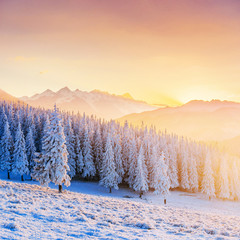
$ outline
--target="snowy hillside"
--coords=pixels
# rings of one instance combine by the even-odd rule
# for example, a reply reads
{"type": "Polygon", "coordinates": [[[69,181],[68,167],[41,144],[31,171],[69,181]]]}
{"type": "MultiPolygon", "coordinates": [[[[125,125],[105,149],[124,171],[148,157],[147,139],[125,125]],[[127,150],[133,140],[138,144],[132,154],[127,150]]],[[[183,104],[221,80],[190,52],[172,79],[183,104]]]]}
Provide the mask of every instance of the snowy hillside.
{"type": "Polygon", "coordinates": [[[0,101],[15,102],[20,102],[22,103],[19,99],[15,97],[0,89],[0,101]]]}
{"type": "Polygon", "coordinates": [[[44,188],[34,184],[11,182],[0,180],[0,239],[103,239],[218,239],[240,239],[240,229],[239,225],[240,217],[240,203],[226,202],[215,200],[210,202],[205,200],[204,195],[190,194],[186,194],[178,192],[172,192],[168,199],[167,206],[162,205],[162,200],[158,196],[154,196],[150,193],[144,196],[142,200],[138,198],[136,194],[130,190],[124,189],[108,194],[106,189],[95,183],[81,182],[73,182],[71,186],[60,195],[56,189],[48,188],[44,188]],[[126,196],[131,197],[127,200],[126,196]]]}
{"type": "Polygon", "coordinates": [[[88,115],[95,115],[107,119],[113,119],[121,117],[128,114],[135,113],[139,113],[145,111],[149,111],[157,108],[146,103],[132,99],[131,95],[127,93],[121,96],[113,95],[109,94],[109,93],[96,90],[89,92],[77,90],[73,91],[66,87],[56,92],[50,91],[52,90],[47,90],[40,94],[37,94],[31,97],[22,97],[21,100],[27,103],[32,106],[37,107],[52,108],[55,103],[57,104],[59,108],[63,110],[78,113],[76,112],[84,113],[84,112],[88,115]]]}
{"type": "Polygon", "coordinates": [[[123,124],[126,120],[135,125],[140,126],[143,122],[149,126],[153,125],[157,127],[157,129],[165,130],[183,136],[189,137],[196,140],[207,141],[220,141],[234,138],[240,134],[240,103],[234,102],[216,100],[208,101],[195,100],[179,107],[174,107],[160,108],[156,110],[140,113],[134,113],[123,117],[118,120],[123,124]]]}

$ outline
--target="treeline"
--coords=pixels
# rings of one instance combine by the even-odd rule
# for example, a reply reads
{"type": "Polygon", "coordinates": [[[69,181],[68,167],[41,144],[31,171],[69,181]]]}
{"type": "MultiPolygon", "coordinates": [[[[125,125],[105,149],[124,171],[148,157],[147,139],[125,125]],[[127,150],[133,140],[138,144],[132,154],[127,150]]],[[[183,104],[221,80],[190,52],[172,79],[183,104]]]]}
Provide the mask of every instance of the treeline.
{"type": "Polygon", "coordinates": [[[236,200],[240,200],[239,169],[239,160],[226,154],[213,147],[171,134],[164,132],[157,132],[154,127],[133,127],[126,122],[123,126],[114,121],[107,121],[83,115],[60,112],[56,107],[53,111],[34,108],[24,105],[2,102],[0,106],[0,132],[1,136],[0,147],[0,164],[1,170],[7,170],[9,179],[12,172],[20,175],[23,181],[23,175],[27,174],[40,181],[41,184],[46,185],[51,181],[58,185],[61,192],[62,183],[69,187],[71,178],[77,177],[98,180],[100,184],[106,187],[111,191],[112,188],[118,189],[119,184],[125,183],[141,195],[145,192],[152,190],[165,198],[168,194],[170,189],[180,189],[191,192],[201,192],[207,194],[209,198],[214,197],[236,200]]]}

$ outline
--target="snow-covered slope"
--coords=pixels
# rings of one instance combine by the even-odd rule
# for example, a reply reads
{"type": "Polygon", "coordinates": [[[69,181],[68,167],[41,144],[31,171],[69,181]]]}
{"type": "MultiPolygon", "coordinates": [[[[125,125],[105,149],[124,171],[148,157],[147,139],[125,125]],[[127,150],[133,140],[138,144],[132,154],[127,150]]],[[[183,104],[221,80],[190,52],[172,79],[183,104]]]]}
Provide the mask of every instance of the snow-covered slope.
{"type": "Polygon", "coordinates": [[[60,109],[67,111],[71,111],[83,113],[84,112],[88,115],[94,114],[95,115],[107,119],[113,119],[118,118],[131,113],[138,113],[153,110],[157,108],[144,102],[138,101],[130,98],[132,97],[128,94],[124,94],[123,96],[112,95],[108,93],[96,90],[89,92],[77,90],[73,91],[66,87],[56,92],[50,91],[52,90],[47,90],[41,94],[37,94],[31,97],[23,97],[20,99],[32,106],[36,107],[53,108],[53,105],[56,103],[60,109]]]}
{"type": "Polygon", "coordinates": [[[123,123],[126,120],[136,125],[141,125],[143,122],[149,125],[155,125],[159,129],[163,130],[167,129],[170,132],[176,133],[176,134],[190,137],[197,140],[212,141],[219,141],[233,138],[240,135],[240,103],[224,101],[214,100],[210,102],[206,101],[194,100],[182,106],[178,107],[161,108],[156,110],[137,114],[130,114],[118,120],[123,123]]]}
{"type": "Polygon", "coordinates": [[[224,202],[216,200],[208,201],[201,195],[173,192],[169,198],[166,206],[162,204],[162,199],[151,194],[145,195],[143,199],[139,199],[135,193],[125,189],[121,189],[110,194],[102,187],[95,183],[83,182],[73,182],[68,190],[64,190],[63,194],[59,194],[56,189],[48,188],[44,188],[34,184],[19,183],[0,180],[0,239],[103,239],[201,239],[240,239],[240,229],[239,225],[240,217],[240,203],[234,202],[224,202]]]}
{"type": "Polygon", "coordinates": [[[15,102],[21,102],[18,98],[14,97],[6,92],[0,89],[0,101],[15,102]]]}

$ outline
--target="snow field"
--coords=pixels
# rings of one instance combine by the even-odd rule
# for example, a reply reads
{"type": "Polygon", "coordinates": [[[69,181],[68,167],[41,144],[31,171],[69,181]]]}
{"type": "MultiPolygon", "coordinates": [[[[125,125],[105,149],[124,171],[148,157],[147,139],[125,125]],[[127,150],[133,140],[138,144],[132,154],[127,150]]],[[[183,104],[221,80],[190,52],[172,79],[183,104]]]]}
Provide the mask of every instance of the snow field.
{"type": "MultiPolygon", "coordinates": [[[[193,199],[191,196],[184,196],[176,192],[169,200],[169,204],[165,206],[158,204],[156,198],[149,195],[144,197],[145,200],[138,199],[132,192],[127,192],[134,198],[128,199],[122,199],[119,194],[117,198],[85,194],[64,190],[63,194],[59,194],[56,189],[46,188],[32,184],[0,181],[0,239],[112,239],[219,239],[240,239],[240,218],[239,209],[235,209],[237,214],[234,214],[234,209],[237,205],[224,212],[217,208],[213,212],[210,207],[205,209],[200,206],[205,201],[196,199],[194,207],[190,204],[193,199]],[[176,197],[178,196],[190,208],[186,208],[176,197]],[[193,208],[199,204],[199,211],[193,208]],[[153,202],[150,204],[145,202],[153,202]]],[[[84,183],[77,186],[83,186],[84,192],[90,186],[90,182],[84,187],[84,183]]],[[[98,185],[92,182],[92,190],[97,189],[98,185]]],[[[101,186],[99,192],[100,195],[103,188],[101,186]]],[[[123,194],[127,194],[123,191],[119,192],[123,194]]],[[[217,205],[214,201],[212,205],[217,205]]]]}

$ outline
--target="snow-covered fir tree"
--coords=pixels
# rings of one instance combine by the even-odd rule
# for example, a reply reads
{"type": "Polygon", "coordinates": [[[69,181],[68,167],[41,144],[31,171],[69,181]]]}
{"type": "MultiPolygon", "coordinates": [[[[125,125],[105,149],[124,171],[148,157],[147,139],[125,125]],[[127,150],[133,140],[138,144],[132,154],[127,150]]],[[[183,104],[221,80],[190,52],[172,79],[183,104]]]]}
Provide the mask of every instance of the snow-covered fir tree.
{"type": "Polygon", "coordinates": [[[230,197],[229,185],[228,168],[228,164],[227,166],[225,156],[222,156],[220,164],[220,168],[218,180],[219,189],[218,190],[218,197],[222,199],[229,199],[230,197]]]}
{"type": "Polygon", "coordinates": [[[33,134],[32,128],[30,126],[26,137],[26,152],[28,160],[28,166],[30,173],[31,173],[34,167],[35,163],[34,159],[35,159],[36,150],[33,134]]]}
{"type": "MultiPolygon", "coordinates": [[[[137,152],[137,147],[136,138],[134,137],[132,137],[130,142],[129,145],[129,152],[128,161],[130,162],[126,164],[130,167],[128,167],[128,173],[127,171],[128,178],[126,179],[130,187],[132,187],[134,182],[135,175],[135,171],[137,164],[138,153],[137,152]]],[[[143,153],[144,155],[144,152],[143,153]]]]}
{"type": "Polygon", "coordinates": [[[118,183],[121,183],[123,179],[125,171],[124,173],[124,170],[122,160],[122,153],[121,138],[119,133],[116,133],[112,140],[113,140],[113,146],[114,156],[114,160],[116,168],[116,171],[118,175],[118,183]]]}
{"type": "MultiPolygon", "coordinates": [[[[151,157],[152,152],[152,148],[153,140],[148,133],[148,129],[146,127],[143,132],[143,130],[142,131],[143,136],[140,135],[140,138],[142,138],[143,146],[144,150],[145,162],[149,173],[150,171],[151,173],[153,166],[154,168],[153,163],[151,157]]],[[[142,128],[143,129],[143,125],[142,128]]]]}
{"type": "Polygon", "coordinates": [[[159,155],[158,148],[156,145],[153,148],[152,154],[151,158],[154,164],[154,168],[152,170],[151,175],[152,175],[151,179],[152,179],[151,187],[154,188],[154,192],[155,194],[163,196],[164,199],[167,199],[166,198],[169,193],[170,183],[169,178],[167,172],[167,165],[165,164],[164,157],[164,152],[160,152],[162,153],[159,155]]]}
{"type": "Polygon", "coordinates": [[[14,139],[15,139],[16,131],[17,127],[18,129],[18,126],[19,122],[21,126],[21,132],[22,130],[21,120],[22,120],[20,117],[20,106],[13,112],[12,121],[12,125],[10,125],[10,129],[12,129],[12,134],[14,139]]]}
{"type": "Polygon", "coordinates": [[[93,144],[92,142],[93,148],[93,156],[96,167],[96,171],[97,169],[98,173],[100,173],[102,164],[103,154],[103,143],[99,123],[97,123],[96,126],[95,133],[94,131],[93,144]]]}
{"type": "Polygon", "coordinates": [[[177,158],[177,150],[175,146],[175,141],[173,140],[174,142],[168,145],[168,147],[166,151],[167,156],[169,160],[168,163],[168,173],[170,184],[170,188],[172,188],[173,189],[178,187],[179,185],[178,173],[177,158]]]}
{"type": "Polygon", "coordinates": [[[22,175],[21,176],[21,180],[23,181],[23,175],[29,173],[28,165],[28,161],[26,152],[24,135],[22,131],[20,122],[19,121],[18,126],[15,135],[14,147],[13,158],[13,173],[22,175]]]}
{"type": "Polygon", "coordinates": [[[37,180],[43,185],[47,185],[52,182],[59,186],[59,192],[62,192],[62,183],[69,187],[70,183],[70,178],[67,173],[69,171],[69,167],[67,163],[67,158],[68,154],[65,142],[64,129],[63,131],[62,120],[60,115],[55,105],[55,110],[51,113],[50,124],[47,119],[45,125],[44,137],[43,141],[42,146],[43,151],[41,156],[38,160],[33,172],[32,177],[37,180]]]}
{"type": "Polygon", "coordinates": [[[215,187],[213,174],[211,158],[210,152],[209,150],[206,154],[204,168],[203,173],[203,177],[201,187],[201,192],[207,195],[209,198],[210,200],[213,197],[215,197],[215,187]]]}
{"type": "Polygon", "coordinates": [[[32,178],[37,180],[39,181],[41,185],[46,186],[51,182],[50,175],[52,173],[53,169],[51,170],[50,168],[46,169],[45,168],[48,163],[49,161],[50,163],[50,157],[47,158],[47,155],[45,155],[51,151],[50,142],[50,133],[51,135],[50,128],[50,122],[48,114],[44,123],[44,129],[42,143],[42,151],[38,158],[35,159],[35,166],[31,175],[32,178]]]}
{"type": "Polygon", "coordinates": [[[4,132],[5,124],[7,120],[8,122],[7,116],[5,112],[5,108],[2,106],[1,105],[0,112],[0,117],[1,121],[0,122],[0,136],[3,136],[4,132]]]}
{"type": "Polygon", "coordinates": [[[192,153],[190,153],[189,166],[188,164],[189,169],[188,167],[189,177],[189,181],[190,191],[195,192],[197,192],[199,187],[198,184],[198,176],[197,167],[196,158],[194,154],[192,153]]]}
{"type": "Polygon", "coordinates": [[[85,178],[90,178],[94,177],[96,173],[96,169],[93,161],[92,150],[91,141],[89,135],[89,131],[87,126],[85,126],[84,138],[83,147],[83,163],[84,163],[82,176],[85,178]]]}
{"type": "Polygon", "coordinates": [[[122,130],[122,160],[125,174],[126,173],[129,171],[129,164],[131,161],[129,159],[131,153],[130,152],[131,145],[130,141],[129,130],[128,122],[126,121],[122,130]]]}
{"type": "Polygon", "coordinates": [[[39,115],[37,115],[39,114],[35,115],[34,122],[36,132],[35,137],[35,144],[36,150],[37,152],[41,152],[41,143],[43,128],[43,122],[42,124],[41,119],[39,115]]]}
{"type": "Polygon", "coordinates": [[[181,144],[180,163],[180,176],[181,188],[186,189],[184,190],[189,190],[190,188],[189,182],[188,167],[188,160],[189,156],[188,147],[187,149],[186,144],[183,138],[182,139],[181,144]]]}
{"type": "Polygon", "coordinates": [[[14,138],[15,134],[16,124],[19,122],[14,121],[14,110],[13,103],[10,103],[8,107],[8,111],[6,111],[6,113],[8,120],[9,125],[11,133],[11,134],[14,138]]]}
{"type": "Polygon", "coordinates": [[[232,189],[231,193],[233,200],[240,200],[240,186],[239,182],[240,180],[239,171],[239,167],[238,169],[236,161],[238,160],[234,160],[232,168],[232,176],[231,181],[232,179],[232,189]]]}
{"type": "Polygon", "coordinates": [[[84,164],[83,159],[82,148],[81,150],[80,140],[78,135],[76,135],[76,143],[75,148],[76,164],[76,171],[78,175],[79,176],[80,176],[83,170],[84,164]]]}
{"type": "MultiPolygon", "coordinates": [[[[28,113],[27,114],[26,119],[24,122],[24,118],[23,121],[24,123],[25,121],[25,128],[24,130],[25,136],[28,134],[29,130],[29,128],[31,128],[33,140],[35,141],[36,137],[36,131],[34,119],[32,107],[31,106],[28,113]]],[[[35,146],[35,143],[34,144],[35,146]]]]}
{"type": "Polygon", "coordinates": [[[117,189],[118,189],[118,179],[119,177],[117,173],[115,164],[114,159],[114,155],[112,146],[111,135],[109,134],[107,138],[107,140],[104,153],[103,156],[103,162],[100,175],[101,177],[100,181],[100,185],[102,185],[108,188],[109,188],[110,194],[112,189],[112,188],[117,189]]]}
{"type": "Polygon", "coordinates": [[[68,116],[67,122],[64,129],[65,135],[66,143],[68,154],[68,165],[70,170],[69,170],[68,174],[71,178],[75,176],[76,172],[76,155],[74,147],[75,147],[75,138],[72,127],[71,122],[70,116],[69,118],[68,116]]]}
{"type": "Polygon", "coordinates": [[[137,160],[136,166],[134,174],[133,187],[134,190],[139,192],[140,193],[139,196],[142,197],[143,193],[148,191],[149,187],[148,186],[148,176],[147,169],[145,165],[144,149],[142,144],[138,155],[137,160]]]}
{"type": "Polygon", "coordinates": [[[7,170],[8,174],[8,179],[10,179],[10,173],[12,169],[13,160],[12,159],[13,146],[13,142],[9,127],[8,120],[6,119],[4,128],[3,130],[3,134],[1,138],[0,145],[0,162],[1,170],[7,170]]]}

